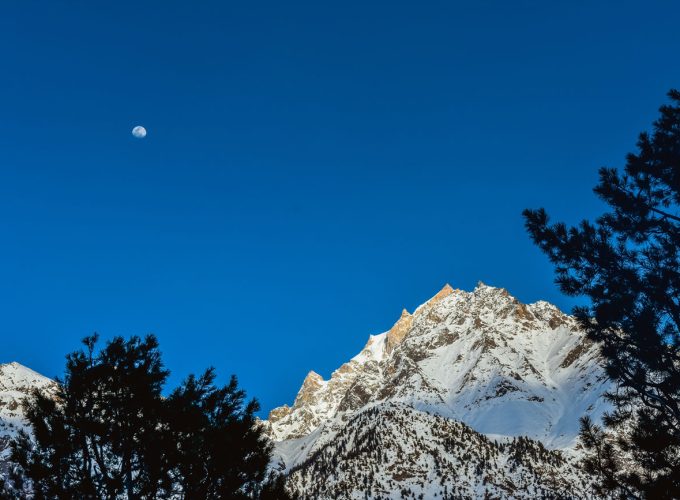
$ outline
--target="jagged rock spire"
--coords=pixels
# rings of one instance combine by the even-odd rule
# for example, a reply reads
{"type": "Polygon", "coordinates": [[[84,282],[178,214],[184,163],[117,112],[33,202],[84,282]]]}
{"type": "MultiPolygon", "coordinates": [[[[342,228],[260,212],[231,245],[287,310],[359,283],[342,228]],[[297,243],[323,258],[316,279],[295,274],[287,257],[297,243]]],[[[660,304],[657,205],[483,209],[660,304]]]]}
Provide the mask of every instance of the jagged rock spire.
{"type": "Polygon", "coordinates": [[[317,391],[322,388],[324,381],[322,376],[312,370],[307,375],[296,397],[293,407],[294,408],[298,407],[306,403],[309,403],[313,398],[317,391]]]}
{"type": "MultiPolygon", "coordinates": [[[[386,342],[386,353],[388,354],[392,352],[395,346],[402,342],[408,332],[411,328],[413,323],[413,316],[405,309],[403,309],[400,317],[397,321],[387,333],[386,342]]],[[[423,307],[428,308],[434,307],[438,303],[446,297],[454,293],[454,290],[447,282],[443,288],[423,305],[419,309],[416,313],[422,313],[423,307]]]]}
{"type": "Polygon", "coordinates": [[[428,304],[434,304],[438,302],[449,295],[454,292],[454,290],[451,286],[450,284],[446,283],[442,289],[434,296],[428,301],[428,304]]]}
{"type": "Polygon", "coordinates": [[[386,345],[385,349],[387,353],[391,353],[395,346],[401,342],[411,328],[413,320],[413,316],[405,309],[403,309],[401,316],[388,332],[386,336],[386,345]]]}

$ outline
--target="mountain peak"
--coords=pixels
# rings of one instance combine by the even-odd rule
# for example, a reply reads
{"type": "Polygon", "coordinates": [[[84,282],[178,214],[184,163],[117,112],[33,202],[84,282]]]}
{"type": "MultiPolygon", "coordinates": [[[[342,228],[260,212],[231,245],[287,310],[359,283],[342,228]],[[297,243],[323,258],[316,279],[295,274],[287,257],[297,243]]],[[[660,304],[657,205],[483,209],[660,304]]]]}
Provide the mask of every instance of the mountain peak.
{"type": "Polygon", "coordinates": [[[0,368],[5,368],[13,370],[18,370],[22,369],[26,370],[30,370],[30,369],[19,363],[15,361],[12,361],[12,362],[0,364],[0,368]]]}
{"type": "Polygon", "coordinates": [[[454,289],[449,285],[451,284],[446,283],[442,289],[426,303],[430,304],[434,304],[440,301],[441,300],[454,292],[454,289]]]}
{"type": "Polygon", "coordinates": [[[7,388],[11,386],[19,387],[21,386],[34,384],[45,385],[52,382],[50,379],[15,361],[8,363],[0,364],[0,387],[7,388]]]}
{"type": "Polygon", "coordinates": [[[477,292],[490,292],[499,293],[505,296],[510,296],[509,292],[505,288],[492,286],[487,284],[482,281],[478,281],[474,291],[477,292]]]}
{"type": "Polygon", "coordinates": [[[305,382],[309,381],[310,383],[323,382],[324,380],[322,376],[313,370],[310,370],[306,376],[305,378],[305,382]]]}
{"type": "Polygon", "coordinates": [[[293,408],[297,408],[303,405],[311,403],[314,399],[315,394],[324,386],[324,382],[323,377],[311,369],[308,373],[303,382],[302,386],[298,392],[294,403],[293,408]]]}
{"type": "Polygon", "coordinates": [[[394,348],[397,345],[402,341],[412,326],[413,320],[413,316],[405,309],[403,309],[401,316],[388,332],[387,331],[385,349],[386,353],[390,353],[394,348]]]}
{"type": "Polygon", "coordinates": [[[480,283],[473,292],[455,290],[448,284],[411,314],[405,309],[389,331],[371,336],[361,352],[336,370],[327,382],[315,372],[308,373],[291,410],[285,409],[279,411],[287,417],[272,423],[273,436],[279,440],[305,436],[324,423],[351,413],[369,404],[381,404],[386,401],[400,401],[426,408],[444,417],[458,419],[470,425],[479,432],[507,436],[528,435],[554,447],[570,447],[578,433],[578,418],[585,414],[592,414],[596,420],[605,406],[597,402],[608,383],[601,366],[597,347],[583,342],[584,335],[575,319],[544,303],[528,305],[522,304],[505,290],[480,283]],[[502,408],[516,415],[511,419],[498,419],[502,408]]]}

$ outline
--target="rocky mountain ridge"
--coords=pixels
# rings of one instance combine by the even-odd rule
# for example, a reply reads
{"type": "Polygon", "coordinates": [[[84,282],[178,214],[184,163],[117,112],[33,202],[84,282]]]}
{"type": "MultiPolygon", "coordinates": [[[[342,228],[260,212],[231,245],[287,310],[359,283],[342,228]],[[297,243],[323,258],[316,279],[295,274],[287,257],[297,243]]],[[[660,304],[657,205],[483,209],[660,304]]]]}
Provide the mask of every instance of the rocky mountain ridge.
{"type": "MultiPolygon", "coordinates": [[[[583,480],[572,462],[575,455],[580,417],[587,414],[597,421],[608,407],[601,395],[612,386],[602,368],[598,348],[587,339],[575,319],[547,302],[522,304],[505,290],[480,283],[473,292],[455,290],[448,285],[412,313],[405,311],[388,331],[370,337],[359,354],[333,372],[328,381],[313,371],[306,376],[293,404],[272,410],[266,424],[276,443],[276,467],[290,473],[290,485],[303,496],[316,491],[303,479],[323,465],[333,480],[324,482],[329,489],[318,498],[332,497],[331,491],[342,491],[352,498],[362,498],[362,485],[345,478],[361,476],[356,469],[348,475],[339,474],[347,461],[341,458],[343,453],[357,454],[360,450],[351,451],[352,439],[339,450],[337,443],[350,434],[358,416],[393,414],[395,405],[414,417],[398,426],[376,422],[364,424],[377,426],[381,433],[393,432],[392,437],[383,439],[383,444],[423,434],[417,429],[435,425],[442,419],[451,424],[462,425],[498,446],[521,438],[564,457],[554,474],[579,483],[583,480]],[[328,458],[331,448],[338,453],[337,459],[328,458]]],[[[403,458],[390,464],[390,480],[378,480],[376,491],[388,491],[387,496],[392,499],[403,486],[419,494],[433,494],[425,487],[432,482],[421,478],[423,486],[417,487],[406,479],[414,464],[403,458]]],[[[420,447],[434,457],[444,453],[443,444],[421,439],[420,447]]],[[[470,476],[461,496],[479,494],[480,482],[470,476]]],[[[508,462],[506,457],[493,465],[499,477],[493,481],[514,480],[501,465],[508,462]]],[[[368,464],[376,471],[385,472],[385,460],[368,464]]],[[[535,475],[531,490],[549,487],[535,475]]],[[[529,490],[519,488],[512,496],[530,496],[529,490]]]]}

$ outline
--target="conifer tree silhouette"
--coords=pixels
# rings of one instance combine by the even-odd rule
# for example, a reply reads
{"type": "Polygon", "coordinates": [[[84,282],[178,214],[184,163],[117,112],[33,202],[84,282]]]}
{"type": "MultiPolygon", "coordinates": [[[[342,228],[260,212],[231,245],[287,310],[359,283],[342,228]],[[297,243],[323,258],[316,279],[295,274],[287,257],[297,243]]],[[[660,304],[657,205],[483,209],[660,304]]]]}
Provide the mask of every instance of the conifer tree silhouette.
{"type": "Polygon", "coordinates": [[[85,348],[68,355],[64,380],[58,382],[56,395],[36,391],[24,404],[32,436],[22,432],[12,445],[12,458],[17,467],[5,486],[5,494],[13,498],[28,496],[37,499],[161,499],[166,498],[205,499],[288,498],[282,478],[267,482],[267,469],[272,448],[255,416],[258,406],[256,401],[245,402],[245,392],[239,388],[235,377],[224,387],[214,386],[215,372],[210,368],[201,377],[190,376],[166,398],[162,393],[169,373],[163,366],[157,340],[154,336],[112,339],[100,351],[96,350],[97,334],[83,340],[85,348]]]}
{"type": "Polygon", "coordinates": [[[662,498],[680,498],[680,91],[670,90],[671,104],[662,106],[651,135],[643,133],[639,136],[637,152],[629,154],[623,173],[611,168],[600,168],[600,181],[593,191],[611,208],[594,222],[584,221],[576,228],[561,223],[551,224],[544,209],[524,211],[525,223],[531,237],[555,265],[556,281],[565,294],[588,297],[591,305],[577,308],[575,313],[591,339],[600,343],[608,374],[619,386],[608,396],[615,408],[604,420],[605,428],[595,427],[589,419],[582,419],[582,442],[590,453],[585,463],[587,468],[598,477],[599,492],[631,497],[662,498]]]}

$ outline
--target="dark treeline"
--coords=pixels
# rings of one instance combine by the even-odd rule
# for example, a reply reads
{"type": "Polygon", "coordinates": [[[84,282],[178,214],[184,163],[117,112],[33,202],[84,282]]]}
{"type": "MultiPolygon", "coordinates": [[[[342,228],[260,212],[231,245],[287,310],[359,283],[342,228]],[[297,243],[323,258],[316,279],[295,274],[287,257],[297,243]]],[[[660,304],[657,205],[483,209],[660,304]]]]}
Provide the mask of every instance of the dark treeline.
{"type": "Polygon", "coordinates": [[[7,498],[66,499],[161,499],[165,498],[202,499],[288,498],[281,479],[267,476],[272,446],[254,416],[259,407],[256,401],[245,402],[245,392],[239,388],[235,377],[224,387],[215,386],[215,370],[209,369],[199,377],[191,375],[165,398],[162,394],[169,373],[163,366],[157,340],[154,336],[113,339],[97,352],[97,335],[84,339],[85,348],[68,355],[64,380],[59,381],[55,393],[35,392],[25,404],[26,415],[34,437],[23,434],[12,444],[13,473],[3,486],[7,498]]]}
{"type": "Polygon", "coordinates": [[[544,209],[524,211],[526,226],[535,243],[546,253],[555,265],[556,281],[565,294],[589,297],[591,306],[578,308],[575,312],[590,338],[600,344],[609,376],[617,382],[617,390],[608,395],[615,409],[604,419],[604,429],[587,419],[582,420],[582,442],[589,453],[584,466],[597,478],[597,494],[634,498],[680,498],[680,91],[670,91],[671,104],[662,106],[652,134],[640,134],[636,153],[629,154],[623,172],[610,168],[601,168],[599,184],[593,190],[611,209],[593,222],[584,221],[576,228],[559,223],[551,225],[544,209]]]}

